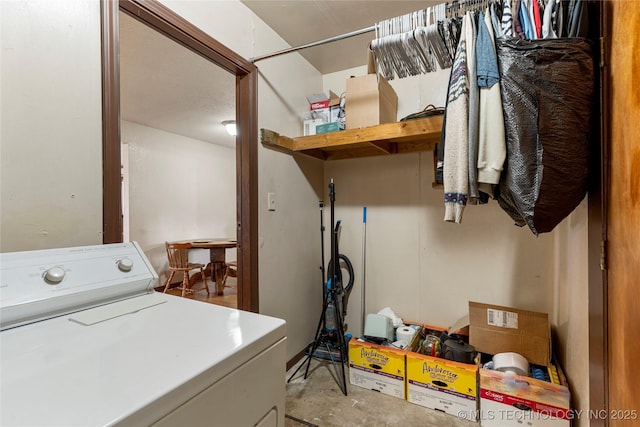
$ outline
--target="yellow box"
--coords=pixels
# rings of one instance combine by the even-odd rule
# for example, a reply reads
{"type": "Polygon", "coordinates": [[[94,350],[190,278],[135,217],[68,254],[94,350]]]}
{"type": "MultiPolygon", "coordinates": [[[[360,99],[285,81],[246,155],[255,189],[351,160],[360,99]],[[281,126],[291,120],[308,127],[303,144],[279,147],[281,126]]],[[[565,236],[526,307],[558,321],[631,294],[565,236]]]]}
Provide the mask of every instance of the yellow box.
{"type": "MultiPolygon", "coordinates": [[[[406,375],[407,401],[429,408],[434,409],[472,421],[476,421],[477,417],[478,397],[477,399],[478,366],[462,363],[409,351],[406,355],[406,375]]],[[[429,332],[440,332],[429,325],[424,327],[422,337],[429,332]]]]}
{"type": "Polygon", "coordinates": [[[354,339],[350,339],[349,344],[349,374],[350,384],[380,392],[403,399],[406,395],[405,384],[405,350],[396,349],[354,339]]]}

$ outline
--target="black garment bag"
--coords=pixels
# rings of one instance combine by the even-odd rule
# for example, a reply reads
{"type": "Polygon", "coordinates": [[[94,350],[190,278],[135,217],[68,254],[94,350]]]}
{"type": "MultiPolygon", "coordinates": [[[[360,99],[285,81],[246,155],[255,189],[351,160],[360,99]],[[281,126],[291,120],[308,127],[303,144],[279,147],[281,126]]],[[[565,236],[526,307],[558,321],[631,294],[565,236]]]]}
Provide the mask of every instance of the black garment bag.
{"type": "Polygon", "coordinates": [[[583,39],[575,38],[565,39],[526,40],[516,39],[496,39],[496,45],[501,81],[507,148],[507,159],[497,190],[497,198],[500,205],[519,226],[527,225],[534,234],[550,231],[577,207],[586,194],[588,173],[588,150],[592,116],[594,81],[593,63],[590,45],[583,39]]]}

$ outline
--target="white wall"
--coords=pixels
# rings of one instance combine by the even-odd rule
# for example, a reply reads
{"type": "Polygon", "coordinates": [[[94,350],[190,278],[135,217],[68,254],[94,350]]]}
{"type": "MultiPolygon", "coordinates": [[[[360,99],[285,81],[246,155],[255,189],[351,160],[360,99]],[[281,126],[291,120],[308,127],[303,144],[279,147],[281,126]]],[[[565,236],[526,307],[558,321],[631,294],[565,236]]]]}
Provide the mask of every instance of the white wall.
{"type": "MultiPolygon", "coordinates": [[[[123,150],[128,150],[129,164],[129,182],[130,240],[137,241],[160,276],[160,284],[165,283],[168,264],[164,245],[166,241],[202,238],[222,238],[235,237],[236,207],[236,164],[235,149],[190,138],[122,120],[122,131],[123,150]]],[[[209,257],[208,251],[191,251],[192,262],[208,263],[209,257]]],[[[229,251],[228,258],[235,259],[235,251],[229,251]]]]}
{"type": "MultiPolygon", "coordinates": [[[[518,307],[536,311],[550,312],[553,305],[553,237],[549,235],[533,236],[529,230],[516,227],[508,216],[492,201],[488,205],[467,207],[462,225],[443,222],[442,189],[432,189],[433,170],[431,153],[401,155],[329,162],[325,165],[325,175],[336,182],[336,218],[343,221],[339,250],[353,261],[356,276],[362,276],[362,207],[367,205],[366,250],[366,312],[376,312],[387,305],[405,319],[438,325],[449,326],[468,312],[468,300],[518,307]]],[[[360,332],[360,277],[349,302],[350,330],[355,334],[360,332]]]]}
{"type": "MultiPolygon", "coordinates": [[[[320,263],[320,250],[317,206],[322,194],[322,165],[320,161],[294,157],[266,149],[259,145],[258,191],[259,195],[259,304],[261,313],[281,317],[287,321],[287,357],[291,358],[312,341],[321,307],[322,286],[318,270],[320,263]],[[276,193],[276,212],[267,212],[267,192],[276,193]]],[[[260,128],[266,128],[288,135],[302,134],[300,116],[308,107],[305,95],[322,90],[322,79],[320,73],[297,54],[292,54],[259,62],[258,121],[260,128]]],[[[290,47],[239,1],[215,1],[203,2],[162,0],[164,4],[243,57],[248,58],[290,47]]]]}
{"type": "MultiPolygon", "coordinates": [[[[567,219],[557,226],[554,235],[554,307],[551,317],[556,333],[555,352],[562,365],[571,387],[573,408],[588,413],[589,407],[589,360],[588,275],[588,204],[586,198],[567,219]]],[[[590,424],[588,417],[584,416],[575,421],[575,427],[584,427],[590,424]]]]}
{"type": "Polygon", "coordinates": [[[100,2],[81,0],[0,1],[1,26],[0,147],[0,251],[4,252],[97,244],[102,243],[102,157],[100,23],[100,2]]]}

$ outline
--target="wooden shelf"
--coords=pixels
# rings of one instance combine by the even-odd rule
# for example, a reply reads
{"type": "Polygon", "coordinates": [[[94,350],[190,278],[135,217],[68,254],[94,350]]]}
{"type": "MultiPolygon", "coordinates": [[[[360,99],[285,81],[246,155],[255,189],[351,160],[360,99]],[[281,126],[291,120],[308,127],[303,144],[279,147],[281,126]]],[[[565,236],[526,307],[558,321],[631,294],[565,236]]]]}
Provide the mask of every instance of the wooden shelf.
{"type": "Polygon", "coordinates": [[[267,129],[261,129],[261,143],[266,147],[291,154],[296,153],[301,153],[324,160],[333,160],[426,151],[432,150],[439,141],[443,122],[443,114],[425,118],[385,124],[363,128],[347,130],[323,134],[291,138],[267,129]]]}

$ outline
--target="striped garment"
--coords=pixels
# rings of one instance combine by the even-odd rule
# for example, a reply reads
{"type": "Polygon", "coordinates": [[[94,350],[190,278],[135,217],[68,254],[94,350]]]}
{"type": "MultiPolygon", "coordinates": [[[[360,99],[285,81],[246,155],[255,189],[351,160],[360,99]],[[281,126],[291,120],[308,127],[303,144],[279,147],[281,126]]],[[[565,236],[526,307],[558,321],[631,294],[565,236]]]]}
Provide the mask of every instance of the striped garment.
{"type": "Polygon", "coordinates": [[[512,19],[511,6],[511,0],[503,0],[503,8],[501,24],[502,28],[502,33],[504,37],[513,37],[512,19]]]}
{"type": "Polygon", "coordinates": [[[460,38],[451,72],[449,91],[447,102],[447,120],[445,124],[445,137],[443,174],[445,213],[444,220],[450,222],[461,223],[463,211],[467,203],[469,187],[468,162],[468,119],[469,85],[467,74],[467,62],[466,31],[470,18],[466,14],[463,19],[460,38]]]}

